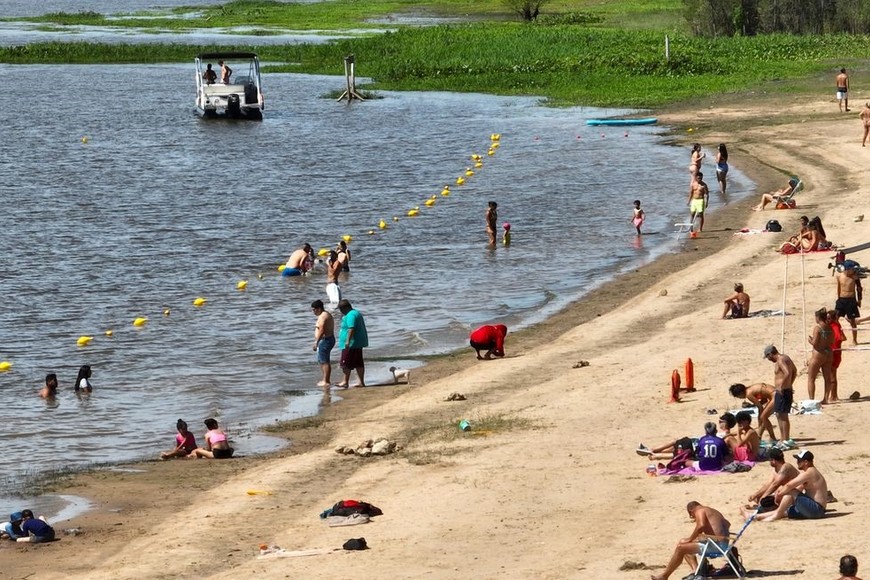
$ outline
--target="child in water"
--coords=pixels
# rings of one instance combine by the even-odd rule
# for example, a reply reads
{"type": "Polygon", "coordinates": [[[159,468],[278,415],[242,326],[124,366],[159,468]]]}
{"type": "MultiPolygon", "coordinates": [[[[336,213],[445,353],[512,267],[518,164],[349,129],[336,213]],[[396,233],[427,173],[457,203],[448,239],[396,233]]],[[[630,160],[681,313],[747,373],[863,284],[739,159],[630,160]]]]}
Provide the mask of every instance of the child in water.
{"type": "Polygon", "coordinates": [[[511,242],[511,230],[510,232],[511,227],[510,223],[506,222],[503,225],[504,232],[502,241],[504,246],[510,246],[511,242]]]}
{"type": "Polygon", "coordinates": [[[81,365],[74,387],[75,392],[84,392],[88,393],[92,392],[92,386],[89,380],[92,374],[90,365],[81,365]]]}
{"type": "Polygon", "coordinates": [[[634,203],[632,222],[636,228],[637,235],[642,235],[641,226],[644,222],[645,216],[644,210],[641,209],[641,203],[639,200],[635,200],[634,203]]]}

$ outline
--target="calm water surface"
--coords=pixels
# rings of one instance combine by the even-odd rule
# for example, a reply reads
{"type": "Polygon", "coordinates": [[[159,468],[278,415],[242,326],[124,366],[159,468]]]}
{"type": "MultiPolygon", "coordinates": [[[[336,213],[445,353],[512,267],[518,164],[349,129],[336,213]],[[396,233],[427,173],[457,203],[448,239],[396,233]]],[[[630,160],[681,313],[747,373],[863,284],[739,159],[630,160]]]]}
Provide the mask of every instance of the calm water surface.
{"type": "MultiPolygon", "coordinates": [[[[7,105],[0,154],[5,207],[0,245],[0,358],[15,365],[0,377],[0,439],[5,450],[0,465],[12,486],[22,473],[150,456],[173,445],[175,419],[184,417],[201,439],[202,419],[213,415],[234,431],[241,454],[267,449],[274,443],[247,437],[255,426],[315,412],[321,399],[313,354],[311,300],[326,298],[324,275],[282,279],[275,268],[305,241],[321,249],[351,234],[352,272],[342,284],[345,294],[365,315],[370,332],[369,373],[372,381],[385,380],[390,363],[463,346],[470,328],[498,319],[515,328],[549,316],[593,287],[674,247],[673,223],[684,218],[689,150],[663,145],[663,127],[586,128],[585,119],[621,111],[542,108],[535,99],[440,93],[382,93],[383,98],[347,106],[322,95],[343,86],[341,77],[266,75],[266,118],[262,123],[201,121],[193,114],[192,66],[0,66],[0,80],[17,94],[7,105]],[[513,246],[486,248],[483,217],[488,199],[499,201],[499,220],[513,225],[513,246]],[[437,194],[466,170],[474,153],[483,154],[485,166],[447,198],[437,194]],[[79,399],[71,391],[79,365],[93,366],[94,394],[79,399]],[[643,200],[650,235],[637,239],[629,222],[634,198],[643,200]],[[53,403],[36,396],[47,371],[59,374],[61,394],[53,403]],[[485,156],[492,132],[503,135],[495,156],[485,156]],[[75,344],[81,334],[96,337],[86,349],[75,344]],[[421,217],[406,218],[407,210],[421,206],[421,217]],[[131,323],[141,315],[150,321],[139,329],[131,323]],[[245,293],[235,290],[238,280],[250,281],[245,293]],[[200,295],[209,301],[200,309],[191,304],[200,295]],[[431,209],[422,204],[434,194],[438,199],[431,209]],[[390,223],[385,232],[376,228],[380,218],[390,223]]],[[[736,197],[746,194],[751,184],[735,170],[728,190],[736,197]]],[[[710,160],[702,170],[713,176],[710,160]]]]}

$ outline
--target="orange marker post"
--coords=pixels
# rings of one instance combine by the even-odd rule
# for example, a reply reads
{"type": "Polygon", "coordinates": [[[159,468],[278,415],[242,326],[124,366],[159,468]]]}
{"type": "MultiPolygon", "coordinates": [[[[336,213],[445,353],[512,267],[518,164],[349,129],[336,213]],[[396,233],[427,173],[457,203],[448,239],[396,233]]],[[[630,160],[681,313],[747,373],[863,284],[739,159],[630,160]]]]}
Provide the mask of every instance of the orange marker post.
{"type": "Polygon", "coordinates": [[[671,376],[671,394],[670,398],[669,403],[680,402],[679,393],[681,381],[680,375],[678,370],[674,369],[671,376]]]}
{"type": "Polygon", "coordinates": [[[694,386],[694,370],[692,358],[688,358],[685,363],[685,390],[688,392],[693,392],[696,390],[694,386]]]}

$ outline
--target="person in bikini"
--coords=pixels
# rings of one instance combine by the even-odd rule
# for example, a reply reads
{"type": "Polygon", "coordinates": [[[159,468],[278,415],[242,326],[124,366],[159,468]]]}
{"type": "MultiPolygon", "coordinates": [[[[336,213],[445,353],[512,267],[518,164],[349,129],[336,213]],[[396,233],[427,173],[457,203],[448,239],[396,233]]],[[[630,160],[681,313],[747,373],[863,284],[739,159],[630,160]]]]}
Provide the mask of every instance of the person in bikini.
{"type": "Polygon", "coordinates": [[[860,316],[859,308],[862,300],[862,289],[858,275],[858,264],[851,260],[847,260],[842,263],[842,269],[836,273],[837,289],[837,299],[835,305],[835,309],[841,315],[846,317],[852,329],[853,344],[858,344],[857,329],[857,320],[860,316]]]}
{"type": "Polygon", "coordinates": [[[816,324],[813,329],[813,333],[808,336],[808,341],[813,348],[808,363],[807,377],[808,383],[808,394],[810,399],[815,399],[815,388],[816,378],[821,370],[825,388],[822,403],[825,404],[829,403],[829,396],[831,389],[832,348],[834,337],[833,331],[827,321],[827,309],[823,308],[815,312],[816,324]]]}
{"type": "Polygon", "coordinates": [[[764,383],[759,383],[748,386],[740,383],[734,383],[729,388],[729,392],[734,398],[745,399],[757,407],[758,411],[758,423],[757,432],[760,438],[766,430],[770,437],[771,441],[776,441],[774,430],[769,418],[774,412],[776,388],[771,385],[764,383]]]}
{"type": "Polygon", "coordinates": [[[663,573],[658,575],[652,575],[650,580],[667,580],[684,560],[694,573],[697,566],[697,556],[701,554],[708,538],[713,540],[723,552],[728,550],[731,523],[716,509],[702,505],[696,501],[692,501],[687,504],[686,509],[690,518],[695,521],[695,526],[689,537],[679,541],[663,573]]]}
{"type": "Polygon", "coordinates": [[[205,435],[206,447],[194,449],[187,457],[195,459],[202,457],[216,459],[224,459],[233,457],[234,450],[229,444],[227,435],[224,431],[220,429],[217,421],[211,417],[203,421],[208,430],[205,435]]]}
{"type": "Polygon", "coordinates": [[[859,115],[863,126],[863,130],[862,147],[865,147],[867,139],[870,134],[870,102],[867,102],[859,115]]]}
{"type": "Polygon", "coordinates": [[[723,312],[722,319],[732,318],[733,319],[748,317],[750,306],[750,297],[744,290],[742,283],[734,283],[734,293],[724,300],[725,307],[723,312]]]}
{"type": "Polygon", "coordinates": [[[785,518],[792,519],[818,519],[824,516],[828,499],[828,490],[826,480],[814,465],[814,454],[810,451],[805,450],[793,456],[797,459],[797,466],[801,473],[780,487],[775,493],[775,498],[778,508],[774,511],[759,515],[756,519],[760,521],[774,521],[785,518]]]}
{"type": "Polygon", "coordinates": [[[692,224],[690,230],[694,235],[694,224],[696,216],[700,216],[700,223],[698,228],[698,232],[703,231],[705,210],[709,202],[709,188],[703,180],[703,173],[697,172],[690,187],[689,198],[688,202],[691,214],[690,221],[692,224]]]}
{"type": "Polygon", "coordinates": [[[778,203],[780,199],[790,195],[801,181],[796,178],[791,178],[785,187],[779,190],[769,193],[763,193],[760,201],[757,205],[753,207],[753,211],[763,211],[767,205],[775,201],[778,203]]]}
{"type": "Polygon", "coordinates": [[[701,152],[701,145],[698,143],[694,143],[692,149],[689,167],[691,179],[689,184],[694,183],[696,175],[700,170],[702,160],[706,157],[706,154],[701,152]]]}

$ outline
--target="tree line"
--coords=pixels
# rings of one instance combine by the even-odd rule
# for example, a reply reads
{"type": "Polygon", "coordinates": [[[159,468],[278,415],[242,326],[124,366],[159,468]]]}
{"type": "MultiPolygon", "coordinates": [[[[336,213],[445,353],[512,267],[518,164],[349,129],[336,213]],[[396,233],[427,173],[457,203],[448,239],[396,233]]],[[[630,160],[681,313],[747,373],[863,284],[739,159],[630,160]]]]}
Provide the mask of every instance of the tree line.
{"type": "Polygon", "coordinates": [[[870,32],[870,0],[684,0],[686,18],[694,34],[713,37],[742,35],[747,36],[772,33],[811,34],[843,33],[858,34],[870,32]]]}

